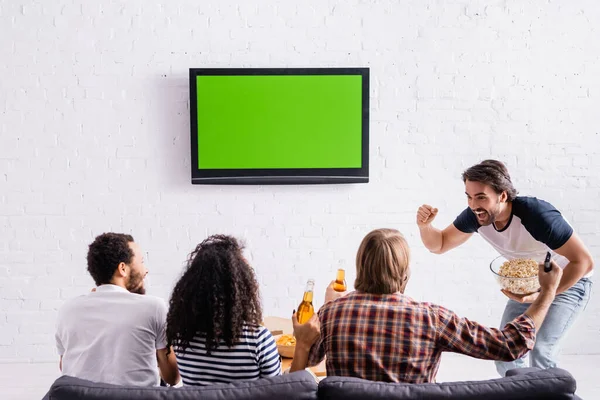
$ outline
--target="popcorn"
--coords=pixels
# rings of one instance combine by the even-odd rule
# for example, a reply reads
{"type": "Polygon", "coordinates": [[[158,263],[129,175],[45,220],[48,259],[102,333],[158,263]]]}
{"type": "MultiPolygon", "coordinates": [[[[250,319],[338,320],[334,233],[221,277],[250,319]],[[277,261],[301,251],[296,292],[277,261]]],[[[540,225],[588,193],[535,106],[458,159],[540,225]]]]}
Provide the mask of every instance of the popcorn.
{"type": "Polygon", "coordinates": [[[504,262],[499,270],[499,275],[506,277],[521,278],[527,278],[537,276],[539,269],[538,264],[535,260],[529,259],[518,258],[504,262]]]}
{"type": "Polygon", "coordinates": [[[533,293],[539,290],[540,286],[538,278],[539,266],[536,260],[520,258],[504,262],[499,269],[497,279],[502,288],[509,292],[516,294],[528,294],[533,293]]]}

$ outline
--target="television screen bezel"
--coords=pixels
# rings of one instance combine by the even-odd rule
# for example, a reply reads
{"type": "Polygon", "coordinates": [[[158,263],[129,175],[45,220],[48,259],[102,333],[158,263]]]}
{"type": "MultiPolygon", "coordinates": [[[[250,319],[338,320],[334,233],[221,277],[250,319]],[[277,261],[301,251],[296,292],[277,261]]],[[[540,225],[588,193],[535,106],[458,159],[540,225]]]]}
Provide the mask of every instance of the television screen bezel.
{"type": "Polygon", "coordinates": [[[190,105],[191,139],[191,172],[193,184],[312,184],[365,183],[369,182],[369,67],[356,67],[354,68],[190,68],[190,105]],[[198,162],[197,95],[197,76],[248,76],[251,75],[362,75],[362,112],[361,157],[361,168],[288,168],[266,169],[198,169],[198,162]]]}

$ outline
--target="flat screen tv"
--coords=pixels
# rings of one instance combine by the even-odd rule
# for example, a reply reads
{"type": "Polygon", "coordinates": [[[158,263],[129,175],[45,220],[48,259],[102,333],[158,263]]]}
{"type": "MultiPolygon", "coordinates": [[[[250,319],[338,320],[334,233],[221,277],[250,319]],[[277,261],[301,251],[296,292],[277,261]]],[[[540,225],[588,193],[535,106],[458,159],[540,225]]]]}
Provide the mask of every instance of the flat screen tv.
{"type": "Polygon", "coordinates": [[[190,73],[190,93],[192,184],[299,184],[366,183],[369,177],[369,68],[313,68],[219,69],[191,68],[190,73]]]}

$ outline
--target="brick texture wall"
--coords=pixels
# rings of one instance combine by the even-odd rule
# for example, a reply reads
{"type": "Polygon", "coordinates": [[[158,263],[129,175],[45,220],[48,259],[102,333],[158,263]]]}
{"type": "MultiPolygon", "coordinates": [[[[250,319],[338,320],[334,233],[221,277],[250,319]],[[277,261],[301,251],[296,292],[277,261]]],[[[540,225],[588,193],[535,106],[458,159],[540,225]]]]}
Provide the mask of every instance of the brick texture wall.
{"type": "MultiPolygon", "coordinates": [[[[188,253],[210,233],[230,233],[246,240],[247,254],[259,274],[265,315],[289,316],[301,298],[306,278],[316,278],[316,306],[321,305],[324,289],[339,266],[348,269],[348,283],[354,282],[354,257],[360,240],[373,227],[394,227],[406,234],[413,251],[413,273],[407,293],[418,299],[440,303],[480,322],[497,326],[505,300],[487,267],[495,252],[478,237],[444,256],[430,255],[421,244],[414,221],[416,209],[425,201],[441,209],[435,225],[445,227],[467,205],[459,175],[466,167],[490,156],[507,162],[520,193],[540,197],[560,208],[600,261],[600,114],[597,107],[600,100],[600,9],[595,2],[450,1],[324,0],[285,1],[177,0],[162,1],[0,0],[0,361],[55,361],[54,326],[57,310],[65,300],[89,291],[93,282],[86,272],[85,255],[92,238],[105,231],[131,232],[146,252],[150,293],[167,298],[188,253]],[[188,67],[286,67],[367,66],[371,67],[371,183],[364,185],[318,186],[194,186],[190,185],[188,67]]],[[[566,353],[600,354],[600,303],[595,296],[563,347],[566,353]]]]}

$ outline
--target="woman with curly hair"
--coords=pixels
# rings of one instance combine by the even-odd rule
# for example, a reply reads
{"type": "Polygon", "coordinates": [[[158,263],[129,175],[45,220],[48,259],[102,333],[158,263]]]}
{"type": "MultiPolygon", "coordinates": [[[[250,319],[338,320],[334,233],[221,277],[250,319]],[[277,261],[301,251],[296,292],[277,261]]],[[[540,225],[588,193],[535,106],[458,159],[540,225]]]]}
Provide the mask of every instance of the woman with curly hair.
{"type": "Polygon", "coordinates": [[[173,346],[184,385],[205,385],[243,380],[254,380],[281,374],[281,365],[275,342],[270,332],[260,324],[263,319],[258,285],[254,272],[242,254],[243,247],[235,238],[224,235],[213,235],[198,245],[188,258],[186,269],[173,290],[167,320],[167,348],[173,346]]]}

